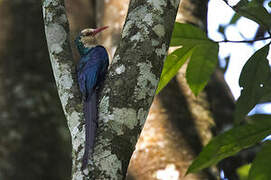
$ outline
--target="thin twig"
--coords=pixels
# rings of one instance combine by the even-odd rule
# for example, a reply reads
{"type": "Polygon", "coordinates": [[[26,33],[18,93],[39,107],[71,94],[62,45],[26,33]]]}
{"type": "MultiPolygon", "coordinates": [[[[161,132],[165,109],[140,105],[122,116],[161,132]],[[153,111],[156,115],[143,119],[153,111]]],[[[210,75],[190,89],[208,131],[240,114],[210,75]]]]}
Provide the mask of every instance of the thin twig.
{"type": "MultiPolygon", "coordinates": [[[[228,2],[227,0],[222,0],[227,6],[231,8],[237,13],[236,9],[235,8],[236,4],[235,6],[231,6],[228,2]]],[[[267,33],[271,36],[271,32],[268,27],[266,29],[267,33]]],[[[245,16],[240,15],[243,17],[245,16]]],[[[257,22],[257,24],[258,24],[258,23],[257,22]]]]}
{"type": "Polygon", "coordinates": [[[231,8],[234,8],[226,1],[228,0],[221,0],[225,2],[225,4],[231,8]]]}
{"type": "Polygon", "coordinates": [[[227,40],[228,39],[220,41],[216,41],[214,42],[221,43],[228,43],[226,42],[233,43],[252,43],[258,41],[264,40],[271,39],[271,36],[267,37],[258,38],[253,40],[243,40],[239,41],[227,40]]]}

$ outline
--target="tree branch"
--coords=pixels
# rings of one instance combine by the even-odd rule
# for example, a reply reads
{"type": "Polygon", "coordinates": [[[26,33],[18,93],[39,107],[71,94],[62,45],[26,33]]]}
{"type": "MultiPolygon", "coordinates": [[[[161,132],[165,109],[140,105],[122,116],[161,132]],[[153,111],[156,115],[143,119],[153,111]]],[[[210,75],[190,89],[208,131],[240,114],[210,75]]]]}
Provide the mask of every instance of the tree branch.
{"type": "MultiPolygon", "coordinates": [[[[82,105],[80,101],[80,96],[79,91],[77,85],[75,74],[75,65],[73,61],[69,39],[69,26],[67,17],[65,11],[64,4],[64,0],[44,0],[42,5],[43,11],[43,15],[48,48],[53,71],[59,95],[64,113],[66,117],[69,129],[71,133],[72,145],[73,172],[74,172],[78,169],[80,169],[82,160],[84,143],[84,133],[85,131],[84,126],[84,122],[82,110],[82,105]]],[[[73,179],[75,179],[80,175],[73,173],[73,179]]]]}
{"type": "Polygon", "coordinates": [[[270,35],[269,37],[263,37],[252,40],[244,40],[238,41],[226,40],[228,39],[220,41],[216,41],[214,42],[221,43],[228,43],[226,42],[233,43],[252,43],[258,41],[271,39],[270,35]]]}
{"type": "Polygon", "coordinates": [[[73,152],[73,179],[82,179],[84,176],[92,179],[122,179],[125,177],[129,161],[142,128],[152,102],[162,69],[163,61],[166,56],[178,6],[180,0],[162,0],[158,1],[154,0],[143,1],[139,0],[131,0],[127,17],[119,46],[115,54],[112,64],[100,95],[101,99],[99,105],[99,123],[98,134],[94,151],[94,160],[90,161],[91,165],[89,173],[80,171],[84,144],[84,131],[82,109],[81,103],[79,102],[77,86],[74,76],[74,69],[68,37],[69,33],[67,19],[65,13],[64,4],[63,0],[43,0],[43,12],[49,52],[59,94],[72,136],[73,152]]]}

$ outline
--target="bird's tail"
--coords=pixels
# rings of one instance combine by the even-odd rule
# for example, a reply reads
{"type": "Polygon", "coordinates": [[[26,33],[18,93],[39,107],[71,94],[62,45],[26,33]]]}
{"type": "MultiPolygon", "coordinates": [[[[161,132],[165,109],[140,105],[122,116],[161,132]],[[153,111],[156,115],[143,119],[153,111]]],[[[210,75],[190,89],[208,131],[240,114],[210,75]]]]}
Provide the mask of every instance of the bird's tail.
{"type": "Polygon", "coordinates": [[[96,92],[93,92],[87,101],[84,102],[84,107],[85,125],[85,149],[83,157],[82,169],[83,171],[86,167],[88,163],[88,159],[89,157],[90,151],[93,152],[95,138],[98,125],[97,118],[97,109],[96,102],[97,96],[96,92]]]}

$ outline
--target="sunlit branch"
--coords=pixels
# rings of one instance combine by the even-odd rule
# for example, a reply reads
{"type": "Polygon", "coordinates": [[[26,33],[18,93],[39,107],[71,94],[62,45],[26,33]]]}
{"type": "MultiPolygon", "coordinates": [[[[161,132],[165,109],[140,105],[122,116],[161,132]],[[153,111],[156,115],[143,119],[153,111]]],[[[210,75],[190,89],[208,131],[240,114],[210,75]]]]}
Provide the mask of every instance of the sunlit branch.
{"type": "Polygon", "coordinates": [[[220,41],[216,41],[214,42],[221,43],[228,43],[226,42],[233,43],[252,43],[258,41],[271,39],[271,36],[267,37],[258,38],[253,40],[239,40],[241,41],[227,40],[227,39],[220,41]]]}

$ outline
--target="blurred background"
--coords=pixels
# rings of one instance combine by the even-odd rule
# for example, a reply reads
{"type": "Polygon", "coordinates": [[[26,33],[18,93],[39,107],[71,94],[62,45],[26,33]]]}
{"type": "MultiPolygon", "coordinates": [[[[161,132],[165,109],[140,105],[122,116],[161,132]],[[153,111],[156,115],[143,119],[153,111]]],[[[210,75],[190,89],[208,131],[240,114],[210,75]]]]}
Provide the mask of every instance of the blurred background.
{"type": "MultiPolygon", "coordinates": [[[[71,169],[71,143],[69,133],[57,93],[51,68],[44,31],[42,15],[41,2],[34,0],[0,0],[0,140],[0,180],[65,180],[70,179],[71,169]]],[[[241,68],[254,51],[263,46],[267,42],[259,42],[251,44],[220,44],[220,63],[205,90],[196,99],[192,94],[186,83],[184,74],[186,66],[181,69],[178,74],[159,95],[155,98],[145,125],[137,144],[136,149],[130,162],[127,179],[177,179],[199,180],[206,179],[218,179],[222,169],[228,179],[240,179],[237,169],[250,162],[258,148],[249,149],[223,161],[217,166],[201,172],[183,177],[190,163],[212,137],[232,126],[234,106],[234,101],[240,94],[240,88],[237,83],[241,68]],[[224,79],[224,73],[226,78],[228,85],[224,79]]],[[[207,32],[212,39],[221,40],[225,38],[233,40],[252,39],[262,36],[266,33],[253,22],[244,18],[238,18],[234,21],[235,13],[221,0],[211,0],[208,7],[208,0],[181,0],[177,21],[191,23],[200,27],[207,32]]],[[[65,0],[67,12],[71,30],[71,42],[75,61],[79,60],[78,54],[74,47],[73,40],[80,30],[89,27],[96,27],[107,25],[111,27],[99,37],[99,42],[105,46],[112,57],[116,49],[126,14],[129,2],[128,0],[65,0]]],[[[259,111],[270,112],[268,105],[254,110],[259,111]]]]}

